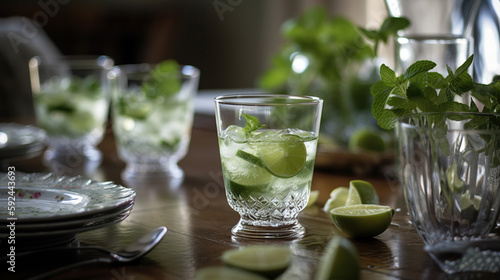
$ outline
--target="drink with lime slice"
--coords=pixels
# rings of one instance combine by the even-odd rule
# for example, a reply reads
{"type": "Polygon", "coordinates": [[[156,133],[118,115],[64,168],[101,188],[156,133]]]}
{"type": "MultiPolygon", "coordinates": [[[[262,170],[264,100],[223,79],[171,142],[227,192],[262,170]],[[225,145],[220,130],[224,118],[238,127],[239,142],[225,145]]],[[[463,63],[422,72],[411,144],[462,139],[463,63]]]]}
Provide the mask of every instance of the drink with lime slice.
{"type": "Polygon", "coordinates": [[[164,61],[155,65],[144,64],[120,66],[117,68],[120,84],[113,97],[113,127],[116,138],[119,155],[128,165],[121,176],[127,180],[141,178],[182,177],[183,173],[176,163],[186,155],[189,144],[194,113],[194,97],[197,93],[199,74],[199,70],[191,66],[180,66],[174,61],[164,61]]]}
{"type": "Polygon", "coordinates": [[[312,178],[322,104],[322,100],[314,97],[273,95],[242,95],[238,96],[223,96],[216,98],[216,116],[221,160],[227,199],[230,206],[240,214],[241,219],[231,232],[235,235],[241,237],[266,238],[296,238],[304,235],[304,229],[297,221],[298,213],[307,206],[312,178]]]}
{"type": "Polygon", "coordinates": [[[94,148],[102,139],[104,132],[109,110],[110,88],[110,78],[108,74],[113,65],[113,61],[104,55],[97,57],[62,57],[47,59],[35,57],[30,60],[29,67],[35,110],[38,124],[47,134],[50,148],[46,154],[46,159],[64,159],[71,155],[81,155],[87,158],[96,160],[100,158],[100,152],[94,148]]]}

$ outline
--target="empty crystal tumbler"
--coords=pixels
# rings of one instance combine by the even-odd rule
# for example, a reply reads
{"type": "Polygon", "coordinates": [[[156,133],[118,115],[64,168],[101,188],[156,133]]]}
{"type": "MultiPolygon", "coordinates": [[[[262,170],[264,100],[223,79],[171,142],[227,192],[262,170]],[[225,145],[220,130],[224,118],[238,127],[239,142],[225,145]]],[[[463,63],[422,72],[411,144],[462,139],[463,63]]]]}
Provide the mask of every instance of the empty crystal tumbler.
{"type": "Polygon", "coordinates": [[[500,272],[500,240],[494,232],[500,210],[500,114],[474,113],[423,113],[406,116],[400,119],[396,129],[399,141],[398,149],[400,169],[400,177],[411,221],[425,244],[425,249],[446,273],[451,273],[467,271],[488,272],[500,272]]]}

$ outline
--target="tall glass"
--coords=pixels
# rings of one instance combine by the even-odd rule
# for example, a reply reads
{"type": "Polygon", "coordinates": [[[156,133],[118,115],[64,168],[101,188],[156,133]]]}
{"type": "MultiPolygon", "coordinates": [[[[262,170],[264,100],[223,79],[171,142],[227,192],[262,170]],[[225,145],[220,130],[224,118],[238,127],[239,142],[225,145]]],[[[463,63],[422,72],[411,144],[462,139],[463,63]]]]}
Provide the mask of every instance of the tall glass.
{"type": "Polygon", "coordinates": [[[412,24],[402,32],[405,36],[408,35],[424,34],[429,35],[441,35],[445,34],[454,35],[472,35],[471,33],[477,16],[478,10],[482,0],[391,0],[385,0],[386,5],[390,15],[396,17],[407,17],[412,24]]]}
{"type": "Polygon", "coordinates": [[[500,3],[496,0],[385,0],[390,15],[396,17],[405,17],[409,19],[412,24],[398,34],[406,37],[419,35],[420,36],[461,36],[473,38],[474,44],[474,63],[473,68],[474,80],[481,83],[488,84],[492,82],[495,76],[500,73],[500,39],[500,3]]]}
{"type": "Polygon", "coordinates": [[[411,220],[425,244],[425,249],[446,273],[466,271],[500,272],[500,238],[492,233],[499,215],[500,203],[500,114],[464,113],[430,113],[410,115],[400,119],[396,131],[399,141],[400,181],[403,185],[405,198],[411,220]]]}
{"type": "Polygon", "coordinates": [[[32,58],[29,62],[29,71],[36,115],[38,125],[46,131],[49,148],[45,154],[45,159],[59,161],[65,164],[69,161],[78,162],[86,160],[97,161],[101,160],[101,154],[95,146],[102,141],[109,111],[110,89],[110,79],[108,74],[113,66],[113,60],[105,56],[98,57],[56,57],[44,59],[37,57],[32,58]]]}
{"type": "Polygon", "coordinates": [[[167,65],[166,69],[173,67],[177,69],[164,74],[160,72],[155,76],[154,72],[157,65],[143,64],[116,66],[114,73],[117,77],[118,85],[113,98],[113,128],[119,155],[127,164],[126,168],[122,174],[122,179],[130,181],[147,179],[152,180],[183,177],[183,172],[178,166],[178,162],[187,154],[194,115],[194,98],[197,94],[199,77],[199,70],[192,66],[167,65]]]}
{"type": "Polygon", "coordinates": [[[222,168],[228,205],[240,214],[240,220],[231,232],[237,237],[264,238],[301,238],[305,231],[297,219],[299,213],[307,204],[310,192],[323,102],[320,98],[304,96],[270,95],[230,95],[215,98],[216,119],[222,168]]]}
{"type": "MultiPolygon", "coordinates": [[[[395,49],[395,67],[397,72],[402,73],[412,64],[419,60],[429,60],[434,62],[438,65],[433,70],[447,77],[448,72],[446,67],[448,66],[454,71],[467,60],[473,53],[473,41],[472,37],[448,35],[409,35],[407,36],[400,36],[396,38],[395,49]]],[[[472,68],[470,68],[472,74],[472,68]]]]}

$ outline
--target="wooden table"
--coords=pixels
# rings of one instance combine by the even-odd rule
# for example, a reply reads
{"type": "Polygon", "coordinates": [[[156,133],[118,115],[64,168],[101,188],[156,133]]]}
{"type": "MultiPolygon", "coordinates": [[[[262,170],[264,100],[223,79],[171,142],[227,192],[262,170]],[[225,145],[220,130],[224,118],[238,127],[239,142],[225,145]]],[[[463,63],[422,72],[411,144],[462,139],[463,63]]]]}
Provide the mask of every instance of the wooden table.
{"type": "MultiPolygon", "coordinates": [[[[101,246],[112,250],[121,248],[135,239],[156,227],[165,226],[169,229],[162,242],[150,253],[137,262],[123,265],[93,265],[72,270],[59,275],[54,279],[190,279],[199,268],[222,265],[220,257],[225,250],[256,243],[284,244],[289,245],[293,252],[293,262],[290,268],[282,275],[282,279],[313,279],[325,245],[334,235],[342,235],[333,225],[329,216],[321,210],[333,187],[348,186],[349,181],[360,177],[339,172],[315,170],[311,189],[320,191],[320,196],[316,205],[305,210],[299,216],[300,223],[307,229],[305,237],[295,241],[271,240],[235,240],[229,231],[238,222],[238,214],[228,206],[222,181],[220,160],[213,116],[196,116],[189,153],[180,163],[186,177],[181,181],[162,182],[154,184],[129,185],[121,180],[120,174],[125,165],[117,156],[112,133],[108,130],[105,140],[98,146],[103,153],[103,160],[100,166],[88,175],[99,181],[108,180],[134,188],[137,192],[135,206],[127,219],[115,225],[78,234],[79,244],[101,246]]],[[[361,279],[448,279],[423,249],[423,242],[409,221],[402,197],[402,191],[397,181],[386,178],[380,174],[375,176],[361,178],[370,181],[375,186],[380,197],[380,203],[391,206],[397,210],[392,224],[382,235],[366,240],[351,240],[358,250],[361,262],[361,279]]],[[[5,274],[5,268],[0,275],[0,279],[18,279],[78,259],[94,256],[98,253],[66,255],[59,252],[47,254],[31,259],[17,258],[17,272],[5,274]]],[[[10,162],[18,171],[31,172],[49,172],[39,156],[33,159],[10,162]]],[[[458,279],[472,275],[456,275],[458,279]]]]}

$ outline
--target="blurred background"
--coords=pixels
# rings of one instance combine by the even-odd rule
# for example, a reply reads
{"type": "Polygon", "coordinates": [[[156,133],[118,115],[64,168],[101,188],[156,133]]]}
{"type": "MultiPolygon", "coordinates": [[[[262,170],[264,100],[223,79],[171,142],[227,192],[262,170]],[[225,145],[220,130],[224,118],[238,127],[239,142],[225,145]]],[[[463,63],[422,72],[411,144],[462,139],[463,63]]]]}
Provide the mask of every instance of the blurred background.
{"type": "Polygon", "coordinates": [[[239,0],[53,0],[1,0],[0,5],[0,117],[33,115],[28,77],[27,62],[30,57],[37,54],[96,55],[104,54],[113,58],[116,64],[123,64],[149,62],[154,63],[166,59],[174,59],[181,63],[193,65],[201,69],[200,90],[255,88],[257,78],[269,67],[272,56],[279,51],[284,42],[280,32],[281,25],[288,19],[296,17],[309,7],[324,6],[332,16],[339,15],[346,17],[361,27],[374,28],[379,26],[387,14],[385,4],[383,0],[239,0]]]}

